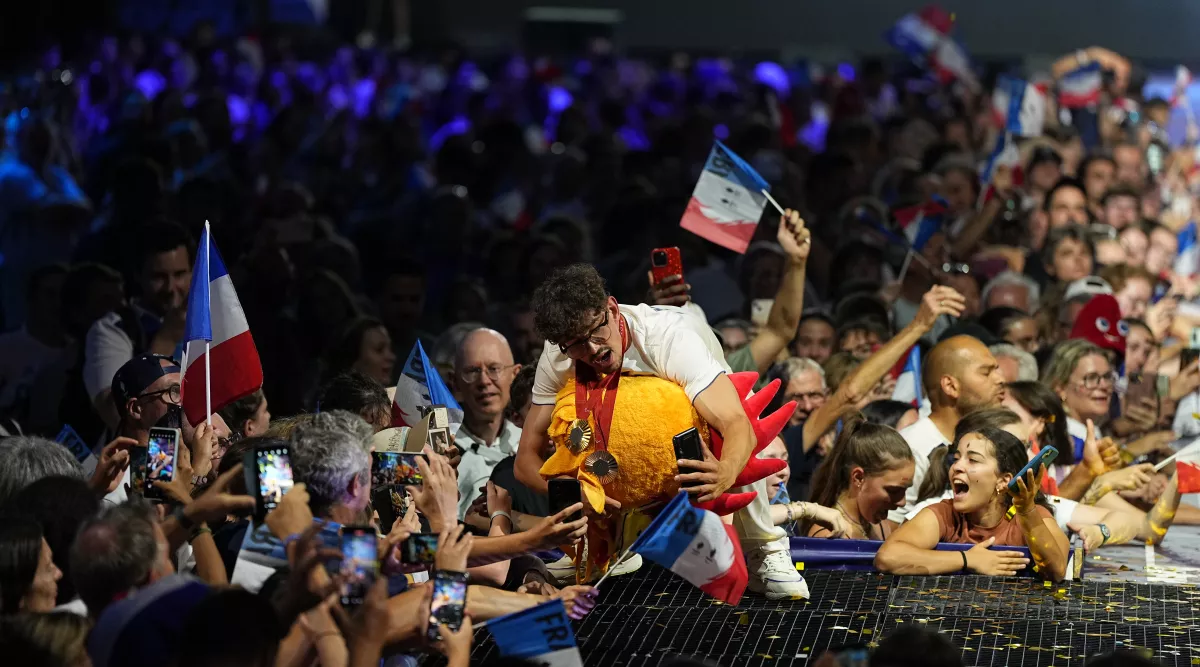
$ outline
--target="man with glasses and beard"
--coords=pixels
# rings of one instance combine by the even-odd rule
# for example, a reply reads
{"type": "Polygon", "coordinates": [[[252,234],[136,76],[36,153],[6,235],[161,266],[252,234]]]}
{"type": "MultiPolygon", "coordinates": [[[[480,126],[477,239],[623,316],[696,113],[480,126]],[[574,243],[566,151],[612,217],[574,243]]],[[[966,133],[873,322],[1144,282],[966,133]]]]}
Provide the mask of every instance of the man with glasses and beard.
{"type": "MultiPolygon", "coordinates": [[[[527,416],[515,462],[516,479],[536,492],[547,493],[548,484],[539,474],[549,439],[547,434],[558,392],[577,371],[586,387],[605,375],[605,384],[614,372],[651,374],[680,385],[701,417],[724,436],[722,459],[706,468],[700,484],[687,489],[703,501],[713,499],[730,489],[752,454],[757,439],[731,380],[721,345],[705,320],[683,309],[669,306],[621,305],[608,293],[598,272],[591,265],[577,264],[556,271],[535,292],[533,302],[537,330],[548,341],[539,361],[533,389],[532,406],[527,416]]],[[[742,489],[758,491],[752,504],[732,516],[748,560],[749,589],[773,599],[808,597],[807,585],[794,567],[786,534],[771,521],[765,480],[742,489]]],[[[606,511],[620,510],[618,502],[608,497],[606,511]]],[[[800,242],[809,243],[806,229],[800,242]]]]}
{"type": "MultiPolygon", "coordinates": [[[[213,449],[217,438],[228,437],[228,429],[218,415],[214,414],[212,427],[203,422],[193,430],[182,416],[180,367],[171,357],[155,354],[142,354],[126,362],[113,377],[111,395],[119,420],[116,435],[135,439],[140,447],[147,447],[151,427],[182,428],[184,443],[191,455],[190,466],[195,477],[202,478],[210,472],[213,449]]],[[[106,500],[119,504],[126,499],[126,486],[129,482],[129,471],[125,470],[123,481],[116,490],[106,496],[106,500]]]]}

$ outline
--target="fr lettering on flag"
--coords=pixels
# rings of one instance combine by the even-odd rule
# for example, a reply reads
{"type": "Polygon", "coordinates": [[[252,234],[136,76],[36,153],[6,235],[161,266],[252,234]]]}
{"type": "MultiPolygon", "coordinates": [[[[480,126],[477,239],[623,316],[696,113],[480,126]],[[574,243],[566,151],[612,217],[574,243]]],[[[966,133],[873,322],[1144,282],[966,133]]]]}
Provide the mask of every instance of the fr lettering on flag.
{"type": "Polygon", "coordinates": [[[672,571],[710,595],[732,605],[740,601],[748,582],[748,574],[739,541],[732,525],[727,525],[714,513],[691,506],[686,492],[681,491],[636,539],[630,550],[672,571]]]}
{"type": "Polygon", "coordinates": [[[768,201],[763,191],[769,191],[769,184],[747,163],[717,140],[713,147],[689,201],[681,222],[682,227],[708,240],[740,253],[745,253],[768,201]]]}
{"type": "Polygon", "coordinates": [[[434,405],[442,405],[447,407],[448,425],[451,435],[456,434],[463,421],[463,411],[442,379],[436,368],[432,365],[419,339],[410,352],[397,382],[392,411],[392,425],[397,427],[401,426],[414,427],[424,416],[424,409],[434,405]]]}
{"type": "Polygon", "coordinates": [[[197,252],[189,295],[185,326],[181,395],[182,408],[190,424],[196,425],[221,408],[254,392],[262,386],[263,374],[260,359],[243,310],[230,277],[216,246],[212,241],[207,222],[197,252]]]}
{"type": "Polygon", "coordinates": [[[546,667],[581,667],[583,663],[576,642],[571,624],[562,601],[556,599],[525,610],[492,620],[487,626],[501,655],[546,667]]]}

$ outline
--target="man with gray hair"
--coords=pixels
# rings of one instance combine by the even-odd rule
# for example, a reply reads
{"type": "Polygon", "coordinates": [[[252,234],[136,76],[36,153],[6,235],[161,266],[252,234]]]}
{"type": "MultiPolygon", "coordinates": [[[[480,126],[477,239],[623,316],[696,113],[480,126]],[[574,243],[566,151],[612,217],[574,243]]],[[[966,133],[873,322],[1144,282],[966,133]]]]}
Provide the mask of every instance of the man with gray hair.
{"type": "Polygon", "coordinates": [[[109,506],[96,516],[83,523],[71,548],[70,561],[72,580],[81,599],[87,606],[89,615],[94,619],[99,617],[106,607],[135,589],[143,587],[175,572],[169,557],[169,546],[167,538],[155,517],[152,505],[139,501],[133,501],[118,505],[109,506]]]}
{"type": "MultiPolygon", "coordinates": [[[[505,410],[509,403],[512,381],[521,368],[515,361],[507,340],[498,331],[480,327],[466,335],[459,344],[454,360],[453,387],[464,411],[463,422],[455,437],[455,442],[465,450],[457,469],[459,497],[457,519],[482,524],[468,511],[499,462],[517,452],[522,430],[505,417],[505,410]]],[[[486,525],[475,525],[486,530],[486,525]]]]}
{"type": "Polygon", "coordinates": [[[347,411],[333,410],[312,415],[312,419],[296,427],[290,438],[294,482],[305,484],[310,498],[310,507],[314,516],[328,519],[344,524],[357,523],[370,498],[370,474],[371,462],[369,452],[374,431],[362,418],[347,411]]]}
{"type": "Polygon", "coordinates": [[[1038,366],[1035,357],[1028,352],[1010,343],[999,343],[989,346],[989,350],[995,358],[999,366],[1000,371],[1006,382],[1026,381],[1036,382],[1038,378],[1038,366]]]}
{"type": "Polygon", "coordinates": [[[1003,271],[990,280],[984,287],[981,294],[984,311],[995,307],[1006,306],[1018,309],[1028,314],[1035,313],[1040,304],[1040,289],[1036,282],[1027,276],[1011,271],[1003,271]]]}
{"type": "Polygon", "coordinates": [[[128,461],[128,448],[137,443],[127,438],[118,438],[104,447],[97,461],[96,468],[90,479],[71,451],[65,446],[51,440],[36,436],[14,436],[0,440],[0,506],[26,486],[46,477],[63,476],[85,480],[98,495],[109,493],[119,484],[128,461]]]}

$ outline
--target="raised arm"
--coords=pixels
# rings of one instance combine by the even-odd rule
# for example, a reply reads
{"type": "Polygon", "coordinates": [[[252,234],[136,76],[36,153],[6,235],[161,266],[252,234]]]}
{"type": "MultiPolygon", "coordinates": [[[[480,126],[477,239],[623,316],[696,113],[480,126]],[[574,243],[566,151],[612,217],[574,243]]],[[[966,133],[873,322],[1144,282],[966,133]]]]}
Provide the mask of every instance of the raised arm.
{"type": "Polygon", "coordinates": [[[803,303],[807,261],[812,245],[809,231],[805,226],[804,220],[794,210],[787,210],[779,225],[777,240],[786,253],[788,261],[766,324],[748,345],[759,374],[765,373],[778,356],[795,337],[803,309],[803,303]]]}
{"type": "Polygon", "coordinates": [[[919,310],[913,321],[854,370],[842,383],[830,398],[809,417],[804,426],[803,448],[807,451],[849,410],[855,406],[903,356],[921,337],[931,329],[941,315],[960,316],[965,306],[965,298],[953,288],[942,286],[935,286],[923,296],[919,310]]]}
{"type": "Polygon", "coordinates": [[[1016,509],[1016,517],[1039,573],[1045,580],[1060,581],[1065,577],[1070,552],[1069,543],[1065,535],[1053,517],[1043,508],[1041,512],[1035,502],[1042,476],[1046,474],[1045,467],[1039,467],[1041,474],[1035,474],[1035,470],[1028,470],[1025,478],[1016,479],[1017,491],[1009,491],[1013,498],[1013,505],[1016,509]]]}
{"type": "Polygon", "coordinates": [[[722,435],[723,445],[716,478],[704,481],[702,494],[698,499],[703,502],[714,499],[729,489],[749,461],[756,443],[755,434],[732,382],[726,374],[719,374],[708,387],[698,394],[694,402],[695,409],[704,420],[722,435]]]}

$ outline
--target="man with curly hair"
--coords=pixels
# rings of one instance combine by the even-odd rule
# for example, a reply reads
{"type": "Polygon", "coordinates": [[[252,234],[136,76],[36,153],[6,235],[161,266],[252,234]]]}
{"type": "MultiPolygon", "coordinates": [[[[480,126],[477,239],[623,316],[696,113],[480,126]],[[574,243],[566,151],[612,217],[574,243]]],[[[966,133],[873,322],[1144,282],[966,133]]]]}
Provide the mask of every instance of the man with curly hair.
{"type": "MultiPolygon", "coordinates": [[[[534,490],[546,494],[547,484],[539,474],[548,441],[547,433],[558,393],[578,368],[600,377],[623,371],[657,376],[681,386],[699,415],[725,438],[721,460],[709,459],[688,490],[701,501],[713,500],[729,489],[750,458],[757,439],[730,378],[722,347],[706,321],[689,311],[674,306],[622,305],[609,295],[598,272],[591,265],[577,264],[556,271],[535,292],[533,302],[536,328],[547,343],[539,360],[533,388],[532,405],[525,422],[514,468],[519,481],[534,490]]],[[[750,589],[773,599],[808,597],[807,585],[794,567],[786,534],[770,520],[766,482],[760,481],[744,489],[759,492],[752,503],[733,517],[750,566],[750,589]]],[[[805,245],[810,242],[804,226],[794,214],[790,220],[805,245]]],[[[606,511],[620,509],[616,500],[606,498],[606,511]]]]}

